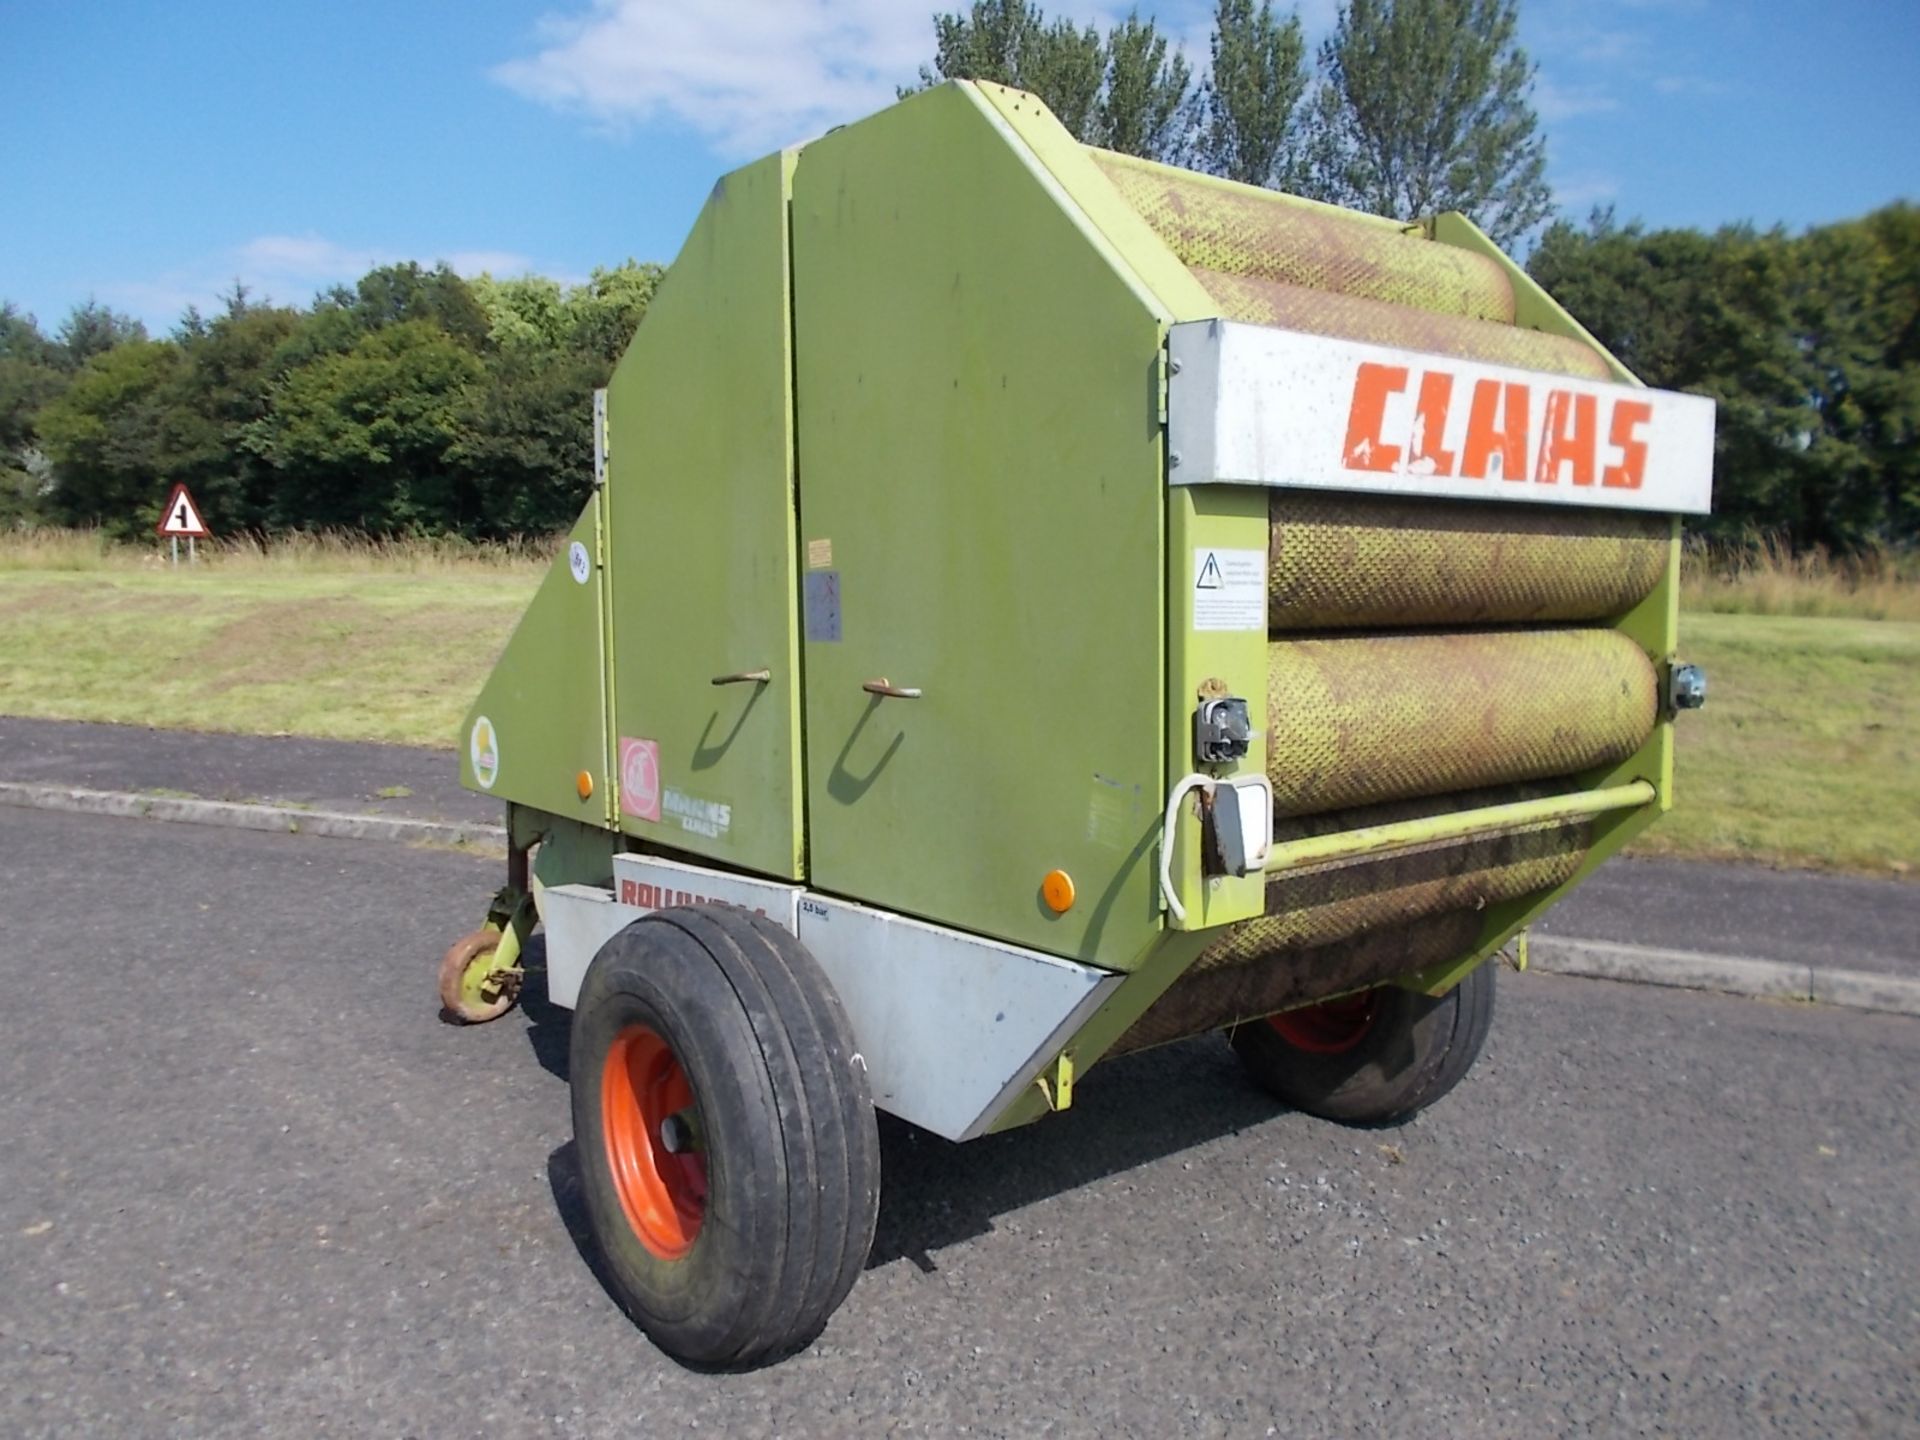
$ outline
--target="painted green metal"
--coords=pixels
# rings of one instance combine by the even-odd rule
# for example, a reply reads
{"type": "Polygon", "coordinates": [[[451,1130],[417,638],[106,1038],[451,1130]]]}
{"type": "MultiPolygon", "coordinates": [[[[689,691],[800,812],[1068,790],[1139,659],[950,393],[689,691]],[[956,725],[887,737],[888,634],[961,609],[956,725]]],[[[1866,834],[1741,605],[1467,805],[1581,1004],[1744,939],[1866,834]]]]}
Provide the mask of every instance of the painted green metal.
{"type": "MultiPolygon", "coordinates": [[[[1409,346],[1632,377],[1467,220],[1446,214],[1415,228],[1355,217],[1089,151],[1030,95],[957,82],[725,177],[716,187],[610,386],[606,481],[572,533],[592,560],[582,585],[562,562],[548,578],[461,733],[463,780],[483,790],[469,741],[487,716],[492,793],[508,801],[511,839],[534,850],[533,884],[606,883],[616,845],[681,852],[1126,973],[1126,980],[994,1125],[1005,1129],[1070,1104],[1076,1082],[1234,923],[1264,917],[1282,875],[1461,842],[1579,821],[1591,843],[1485,899],[1472,949],[1396,981],[1436,993],[1456,984],[1672,803],[1672,716],[1623,761],[1571,778],[1577,793],[1391,823],[1282,841],[1267,875],[1209,876],[1201,855],[1203,801],[1177,812],[1170,871],[1182,918],[1162,905],[1157,850],[1168,787],[1194,769],[1191,718],[1202,696],[1242,695],[1258,718],[1250,755],[1207,776],[1259,775],[1299,740],[1300,716],[1269,709],[1276,666],[1266,626],[1223,631],[1196,627],[1195,567],[1209,550],[1269,555],[1279,533],[1265,490],[1166,485],[1166,329],[1244,306],[1311,332],[1361,324],[1409,346]],[[659,819],[637,816],[643,787],[619,795],[623,739],[656,747],[659,819]],[[1039,890],[1053,869],[1072,875],[1079,902],[1055,915],[1039,890]]],[[[1573,575],[1573,590],[1622,598],[1559,615],[1525,575],[1496,577],[1534,612],[1452,616],[1450,624],[1573,618],[1613,628],[1643,651],[1663,681],[1677,643],[1678,522],[1649,594],[1658,537],[1632,534],[1633,575],[1573,575]]],[[[1385,578],[1361,619],[1348,587],[1314,625],[1355,635],[1419,624],[1400,596],[1417,592],[1425,616],[1454,604],[1462,565],[1482,564],[1433,525],[1432,572],[1385,578]]]]}
{"type": "Polygon", "coordinates": [[[623,740],[643,741],[657,752],[657,819],[636,815],[633,794],[617,813],[620,828],[644,843],[787,879],[805,875],[802,805],[789,266],[786,217],[796,154],[787,151],[720,179],[609,384],[607,445],[615,776],[623,740]],[[763,670],[768,680],[715,685],[715,678],[763,670]]]}
{"type": "Polygon", "coordinates": [[[1313,866],[1368,858],[1410,848],[1544,826],[1649,805],[1657,798],[1653,784],[1640,780],[1602,789],[1577,791],[1560,795],[1303,838],[1273,846],[1264,868],[1268,874],[1281,874],[1313,866]]]}
{"type": "MultiPolygon", "coordinates": [[[[1268,647],[1266,630],[1200,630],[1195,627],[1196,568],[1204,555],[1219,550],[1266,551],[1266,496],[1254,487],[1172,487],[1168,499],[1167,593],[1169,662],[1165,723],[1169,777],[1202,772],[1216,779],[1265,773],[1269,756],[1269,732],[1264,726],[1255,730],[1247,755],[1238,761],[1197,771],[1193,747],[1193,716],[1202,697],[1237,696],[1248,700],[1251,715],[1261,715],[1268,688],[1268,647]]],[[[1182,802],[1170,872],[1185,917],[1167,913],[1167,923],[1173,930],[1203,930],[1262,914],[1264,906],[1263,878],[1205,874],[1200,801],[1196,795],[1182,802]]]]}
{"type": "Polygon", "coordinates": [[[608,778],[603,615],[600,605],[605,569],[594,564],[585,583],[576,582],[569,563],[572,545],[584,545],[590,559],[596,550],[602,498],[592,496],[464,721],[457,740],[462,785],[501,800],[595,824],[606,824],[612,812],[612,787],[608,778]],[[493,736],[494,773],[490,784],[476,771],[476,729],[484,717],[493,736]],[[584,771],[592,780],[592,792],[584,800],[577,791],[577,776],[584,771]]]}
{"type": "Polygon", "coordinates": [[[1134,275],[1115,265],[1034,155],[972,86],[935,88],[809,145],[797,166],[792,207],[801,533],[810,586],[834,589],[837,619],[809,615],[804,650],[810,880],[821,889],[1118,970],[1133,967],[1161,924],[1153,857],[1164,796],[1162,532],[1166,505],[1159,386],[1164,327],[1134,275]],[[1041,879],[1057,867],[1073,877],[1080,901],[1058,916],[1041,901],[1041,879]],[[864,687],[877,680],[922,691],[920,698],[887,698],[864,687]]]}

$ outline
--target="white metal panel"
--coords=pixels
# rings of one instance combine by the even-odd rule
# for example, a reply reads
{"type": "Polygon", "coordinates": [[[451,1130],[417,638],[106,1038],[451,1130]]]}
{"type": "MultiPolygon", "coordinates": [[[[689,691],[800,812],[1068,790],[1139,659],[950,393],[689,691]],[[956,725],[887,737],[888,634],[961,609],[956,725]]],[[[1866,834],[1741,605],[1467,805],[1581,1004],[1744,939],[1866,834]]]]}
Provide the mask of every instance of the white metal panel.
{"type": "Polygon", "coordinates": [[[810,894],[799,902],[800,938],[827,972],[849,1014],[879,1108],[957,1141],[977,1136],[1023,1091],[1121,981],[1118,975],[857,904],[810,894]]]}
{"type": "Polygon", "coordinates": [[[772,882],[650,857],[616,855],[614,889],[577,885],[547,887],[543,894],[550,999],[571,1009],[591,959],[610,936],[650,911],[677,905],[723,902],[758,910],[797,934],[823,968],[846,1009],[879,1107],[952,1140],[975,1138],[1026,1088],[1121,982],[1122,976],[1007,944],[772,882]]]}
{"type": "Polygon", "coordinates": [[[1704,514],[1710,507],[1715,405],[1705,398],[1466,360],[1213,319],[1170,328],[1169,443],[1172,484],[1235,483],[1704,514]]]}
{"type": "Polygon", "coordinates": [[[569,1009],[574,1008],[589,963],[609,938],[639,916],[635,910],[615,903],[611,891],[598,886],[570,884],[544,887],[539,900],[546,937],[548,999],[554,1004],[569,1009]]]}
{"type": "Polygon", "coordinates": [[[797,934],[796,908],[803,889],[792,885],[644,855],[622,854],[613,857],[615,899],[641,913],[677,905],[727,903],[766,915],[788,931],[797,934]]]}

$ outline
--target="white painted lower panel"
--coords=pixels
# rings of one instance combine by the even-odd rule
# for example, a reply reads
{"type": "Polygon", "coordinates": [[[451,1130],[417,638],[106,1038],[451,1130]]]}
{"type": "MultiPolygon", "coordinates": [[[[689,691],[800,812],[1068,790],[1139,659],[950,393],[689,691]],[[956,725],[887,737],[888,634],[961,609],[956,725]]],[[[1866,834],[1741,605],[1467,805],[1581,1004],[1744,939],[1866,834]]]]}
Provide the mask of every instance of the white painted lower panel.
{"type": "Polygon", "coordinates": [[[551,1003],[569,1009],[574,1008],[587,967],[606,941],[641,913],[616,903],[610,890],[592,885],[573,884],[544,887],[541,897],[541,913],[546,935],[548,997],[551,1003]]]}
{"type": "Polygon", "coordinates": [[[975,1138],[1023,1090],[1122,980],[1119,975],[853,903],[809,894],[801,899],[799,937],[826,971],[846,1007],[868,1068],[876,1106],[952,1140],[975,1138]]]}
{"type": "Polygon", "coordinates": [[[548,990],[552,1004],[572,1008],[592,958],[612,935],[656,908],[720,901],[760,910],[796,933],[824,969],[849,1015],[878,1107],[951,1140],[979,1135],[1022,1092],[1123,980],[1120,975],[853,903],[810,894],[799,888],[647,857],[617,856],[614,890],[584,885],[547,886],[541,900],[547,939],[548,990]]]}

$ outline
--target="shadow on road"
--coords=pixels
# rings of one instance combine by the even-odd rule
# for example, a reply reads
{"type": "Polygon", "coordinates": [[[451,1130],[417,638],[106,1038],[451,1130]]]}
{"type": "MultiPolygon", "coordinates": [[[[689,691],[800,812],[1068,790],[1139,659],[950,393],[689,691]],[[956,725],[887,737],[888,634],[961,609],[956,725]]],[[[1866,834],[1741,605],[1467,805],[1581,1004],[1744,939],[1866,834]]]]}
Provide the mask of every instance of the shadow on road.
{"type": "MultiPolygon", "coordinates": [[[[867,1269],[906,1259],[925,1272],[938,1270],[934,1252],[991,1233],[998,1217],[1258,1124],[1281,1112],[1275,1102],[1254,1088],[1219,1037],[1204,1037],[1103,1063],[1077,1088],[1072,1109],[1019,1130],[958,1145],[883,1113],[879,1118],[883,1171],[878,1225],[867,1269]]],[[[571,1012],[551,1004],[546,996],[543,939],[535,936],[527,951],[528,982],[522,996],[528,1040],[539,1065],[562,1081],[567,1080],[571,1012]]],[[[582,1203],[574,1147],[571,1141],[551,1154],[547,1171],[557,1209],[584,1261],[599,1278],[600,1266],[582,1203]]]]}

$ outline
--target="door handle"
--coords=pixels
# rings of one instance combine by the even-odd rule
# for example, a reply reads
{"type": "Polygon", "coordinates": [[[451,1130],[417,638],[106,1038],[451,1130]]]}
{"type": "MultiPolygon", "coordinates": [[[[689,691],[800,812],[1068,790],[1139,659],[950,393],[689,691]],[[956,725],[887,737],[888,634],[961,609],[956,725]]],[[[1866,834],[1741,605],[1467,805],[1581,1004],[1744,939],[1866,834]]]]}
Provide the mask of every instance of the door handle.
{"type": "Polygon", "coordinates": [[[764,684],[769,683],[772,677],[769,668],[735,672],[714,677],[710,683],[714,686],[720,686],[743,683],[764,684]]]}
{"type": "Polygon", "coordinates": [[[885,677],[862,682],[862,689],[867,693],[886,698],[915,699],[922,698],[923,691],[917,687],[894,686],[885,677]]]}

